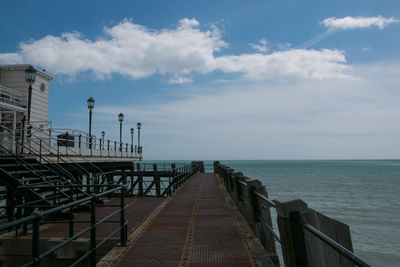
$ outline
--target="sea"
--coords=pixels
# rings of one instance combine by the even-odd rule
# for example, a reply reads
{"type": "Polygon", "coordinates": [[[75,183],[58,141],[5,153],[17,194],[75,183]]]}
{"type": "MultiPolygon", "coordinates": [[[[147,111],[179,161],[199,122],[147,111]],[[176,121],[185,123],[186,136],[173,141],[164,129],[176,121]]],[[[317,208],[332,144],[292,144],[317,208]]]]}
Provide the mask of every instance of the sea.
{"type": "MultiPolygon", "coordinates": [[[[291,195],[299,198],[306,202],[308,206],[332,218],[336,219],[349,225],[355,254],[371,265],[385,267],[400,266],[400,160],[220,160],[221,163],[241,172],[246,176],[253,179],[258,179],[266,186],[270,199],[291,195]]],[[[207,172],[212,172],[212,161],[205,161],[207,172]]],[[[276,218],[273,218],[275,231],[278,232],[276,226],[276,218]]],[[[276,217],[275,212],[272,217],[276,217]]]]}

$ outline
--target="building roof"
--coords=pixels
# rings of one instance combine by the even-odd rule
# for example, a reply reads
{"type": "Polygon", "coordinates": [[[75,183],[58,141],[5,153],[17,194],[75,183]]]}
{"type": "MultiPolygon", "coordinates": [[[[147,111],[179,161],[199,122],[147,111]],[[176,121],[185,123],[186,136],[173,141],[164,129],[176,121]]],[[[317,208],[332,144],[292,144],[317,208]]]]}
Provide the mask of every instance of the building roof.
{"type": "Polygon", "coordinates": [[[25,70],[27,67],[32,66],[36,69],[38,74],[50,80],[52,80],[54,77],[48,73],[43,69],[40,69],[30,64],[12,64],[10,65],[0,65],[0,70],[25,70]]]}

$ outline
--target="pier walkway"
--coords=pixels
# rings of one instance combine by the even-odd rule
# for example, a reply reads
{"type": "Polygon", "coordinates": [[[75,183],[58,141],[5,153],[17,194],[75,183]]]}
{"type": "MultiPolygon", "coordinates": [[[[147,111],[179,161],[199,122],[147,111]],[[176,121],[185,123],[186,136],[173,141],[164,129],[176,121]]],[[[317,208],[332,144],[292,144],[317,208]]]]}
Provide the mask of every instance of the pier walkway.
{"type": "Polygon", "coordinates": [[[230,266],[256,266],[247,242],[242,235],[216,178],[216,174],[207,174],[201,173],[194,176],[177,192],[150,222],[146,225],[141,233],[129,237],[130,246],[119,251],[119,255],[105,256],[98,266],[105,266],[113,264],[112,266],[230,266]]]}

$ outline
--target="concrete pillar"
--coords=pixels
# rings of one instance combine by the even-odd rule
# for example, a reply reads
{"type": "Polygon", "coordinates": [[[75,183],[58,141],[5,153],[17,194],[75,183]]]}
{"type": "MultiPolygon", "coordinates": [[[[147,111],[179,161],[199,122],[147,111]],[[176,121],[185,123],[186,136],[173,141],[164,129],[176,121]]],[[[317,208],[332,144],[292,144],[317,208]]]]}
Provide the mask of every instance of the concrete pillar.
{"type": "Polygon", "coordinates": [[[308,212],[308,207],[306,203],[300,199],[292,196],[280,198],[275,200],[276,206],[276,210],[278,214],[278,218],[277,218],[279,230],[284,261],[286,267],[303,266],[309,266],[307,262],[307,255],[304,228],[295,222],[301,218],[301,215],[308,212]]]}

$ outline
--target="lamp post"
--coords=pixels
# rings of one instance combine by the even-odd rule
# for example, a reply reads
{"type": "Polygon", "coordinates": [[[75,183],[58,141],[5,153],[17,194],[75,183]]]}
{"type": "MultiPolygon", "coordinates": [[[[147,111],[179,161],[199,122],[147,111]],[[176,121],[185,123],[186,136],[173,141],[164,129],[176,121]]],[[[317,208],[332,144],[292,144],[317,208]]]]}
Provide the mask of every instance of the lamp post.
{"type": "Polygon", "coordinates": [[[140,142],[140,137],[141,123],[139,122],[137,123],[138,135],[138,152],[140,155],[141,151],[140,142]]]}
{"type": "Polygon", "coordinates": [[[123,113],[121,112],[118,116],[118,117],[120,124],[120,150],[122,153],[122,124],[124,117],[123,113]]]}
{"type": "Polygon", "coordinates": [[[130,129],[131,137],[131,153],[133,153],[133,146],[134,148],[133,143],[134,137],[133,139],[134,132],[134,128],[132,128],[130,129]]]}
{"type": "MultiPolygon", "coordinates": [[[[37,72],[35,68],[31,65],[25,69],[25,79],[29,86],[28,89],[28,105],[27,103],[28,109],[28,122],[30,123],[31,110],[32,92],[32,85],[35,81],[37,72]]],[[[25,124],[26,118],[25,113],[22,120],[22,129],[21,133],[22,137],[22,145],[21,152],[23,152],[23,146],[25,137],[24,134],[25,124]]],[[[31,133],[31,125],[29,125],[27,131],[27,137],[30,137],[31,133]]]]}
{"type": "Polygon", "coordinates": [[[35,82],[36,78],[37,71],[36,70],[33,66],[29,66],[29,67],[25,69],[25,79],[29,86],[28,89],[28,121],[30,121],[31,110],[32,92],[32,84],[35,82]]]}
{"type": "Polygon", "coordinates": [[[92,138],[91,133],[92,117],[92,111],[94,107],[95,100],[91,97],[87,100],[87,103],[89,111],[89,147],[91,150],[92,146],[92,138]]]}
{"type": "Polygon", "coordinates": [[[102,137],[103,149],[104,151],[105,149],[104,144],[105,132],[106,131],[102,131],[101,133],[102,137]]]}

